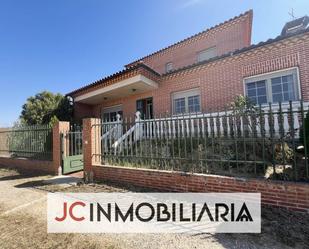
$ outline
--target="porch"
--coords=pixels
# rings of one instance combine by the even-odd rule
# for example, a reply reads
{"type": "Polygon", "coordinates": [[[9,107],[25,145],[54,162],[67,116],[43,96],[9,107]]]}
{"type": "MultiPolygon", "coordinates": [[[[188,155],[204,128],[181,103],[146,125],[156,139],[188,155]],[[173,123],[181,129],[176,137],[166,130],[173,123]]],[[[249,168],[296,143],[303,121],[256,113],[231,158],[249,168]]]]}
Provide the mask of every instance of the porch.
{"type": "MultiPolygon", "coordinates": [[[[123,99],[130,99],[139,98],[138,96],[148,95],[152,96],[152,92],[159,88],[159,74],[154,71],[150,68],[143,64],[137,64],[137,65],[119,72],[113,75],[98,81],[83,88],[68,94],[70,96],[74,99],[74,104],[78,106],[78,111],[83,112],[78,119],[82,119],[92,115],[108,121],[115,121],[117,113],[121,115],[125,114],[124,107],[123,99]]],[[[152,115],[152,98],[140,98],[140,100],[134,106],[130,112],[137,110],[149,117],[152,115]]]]}

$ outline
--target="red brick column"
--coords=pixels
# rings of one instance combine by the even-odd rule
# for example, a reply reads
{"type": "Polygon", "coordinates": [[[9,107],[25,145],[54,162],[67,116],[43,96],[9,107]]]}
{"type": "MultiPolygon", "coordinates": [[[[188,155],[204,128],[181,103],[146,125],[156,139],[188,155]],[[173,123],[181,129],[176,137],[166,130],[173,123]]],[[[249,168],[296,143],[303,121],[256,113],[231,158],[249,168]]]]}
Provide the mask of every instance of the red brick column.
{"type": "Polygon", "coordinates": [[[53,128],[53,170],[55,174],[61,174],[61,164],[62,160],[61,149],[61,140],[60,136],[62,132],[65,132],[70,130],[70,124],[71,123],[67,122],[60,121],[55,124],[53,128]]]}
{"type": "Polygon", "coordinates": [[[86,182],[92,182],[93,180],[93,171],[92,167],[94,163],[99,162],[100,162],[101,146],[101,132],[100,119],[93,118],[89,118],[87,119],[83,119],[83,147],[84,169],[84,178],[86,182]]]}

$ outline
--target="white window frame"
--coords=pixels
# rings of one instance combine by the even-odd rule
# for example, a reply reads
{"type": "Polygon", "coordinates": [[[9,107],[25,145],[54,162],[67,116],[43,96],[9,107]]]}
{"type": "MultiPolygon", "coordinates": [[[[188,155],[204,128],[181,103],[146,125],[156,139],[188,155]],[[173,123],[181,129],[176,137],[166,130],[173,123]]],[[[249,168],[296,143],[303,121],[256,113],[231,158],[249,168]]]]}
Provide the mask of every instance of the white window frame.
{"type": "MultiPolygon", "coordinates": [[[[267,103],[261,105],[267,105],[268,103],[277,104],[279,103],[273,103],[272,89],[271,80],[272,78],[293,74],[294,78],[295,81],[296,79],[296,84],[294,85],[295,99],[294,101],[297,101],[301,99],[301,90],[300,83],[299,68],[297,67],[291,67],[293,68],[284,69],[270,72],[262,74],[252,76],[244,78],[243,81],[243,90],[244,96],[247,96],[247,92],[246,85],[253,82],[264,80],[266,81],[266,89],[267,103]]],[[[282,103],[287,103],[287,101],[283,101],[282,103]]]]}
{"type": "Polygon", "coordinates": [[[169,62],[165,64],[165,72],[167,73],[172,71],[173,69],[173,62],[169,62]],[[171,67],[169,70],[169,65],[171,67]]]}
{"type": "Polygon", "coordinates": [[[197,62],[207,61],[208,60],[217,56],[217,47],[215,46],[211,46],[213,47],[210,47],[206,49],[202,50],[197,53],[197,62]],[[209,56],[209,58],[203,59],[200,58],[202,53],[205,53],[209,52],[207,53],[211,52],[211,54],[214,50],[214,54],[213,56],[209,56]]]}
{"type": "Polygon", "coordinates": [[[175,108],[174,103],[175,99],[184,98],[185,98],[185,113],[183,114],[188,114],[189,112],[188,98],[192,96],[197,96],[198,94],[199,98],[200,110],[197,112],[194,113],[201,113],[202,105],[200,90],[199,88],[193,88],[195,89],[190,89],[182,91],[178,91],[171,94],[172,110],[172,114],[176,116],[179,115],[183,115],[179,113],[175,113],[175,108]]]}

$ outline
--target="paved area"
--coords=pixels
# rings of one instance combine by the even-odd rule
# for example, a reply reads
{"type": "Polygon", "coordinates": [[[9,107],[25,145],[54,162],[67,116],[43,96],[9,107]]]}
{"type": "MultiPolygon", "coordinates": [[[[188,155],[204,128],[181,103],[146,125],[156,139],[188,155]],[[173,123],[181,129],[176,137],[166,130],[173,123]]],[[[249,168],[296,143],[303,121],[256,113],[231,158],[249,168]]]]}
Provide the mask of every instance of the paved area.
{"type": "Polygon", "coordinates": [[[77,185],[83,182],[83,181],[81,178],[69,175],[64,175],[60,176],[57,176],[49,178],[43,181],[42,183],[48,185],[57,185],[61,188],[65,188],[77,185]]]}
{"type": "MultiPolygon", "coordinates": [[[[111,249],[116,248],[161,249],[184,248],[188,249],[195,248],[274,248],[303,248],[295,245],[290,247],[286,244],[281,243],[275,240],[272,234],[253,235],[235,235],[223,234],[219,235],[201,234],[196,236],[176,234],[151,234],[147,235],[133,234],[123,234],[118,235],[110,234],[47,234],[46,229],[46,193],[55,191],[76,192],[127,192],[129,187],[124,186],[120,187],[107,184],[81,185],[75,185],[76,179],[62,177],[54,178],[50,176],[44,176],[22,175],[15,171],[0,168],[0,229],[1,233],[0,248],[106,248],[111,249]]],[[[138,189],[129,189],[132,191],[141,191],[138,189]]]]}

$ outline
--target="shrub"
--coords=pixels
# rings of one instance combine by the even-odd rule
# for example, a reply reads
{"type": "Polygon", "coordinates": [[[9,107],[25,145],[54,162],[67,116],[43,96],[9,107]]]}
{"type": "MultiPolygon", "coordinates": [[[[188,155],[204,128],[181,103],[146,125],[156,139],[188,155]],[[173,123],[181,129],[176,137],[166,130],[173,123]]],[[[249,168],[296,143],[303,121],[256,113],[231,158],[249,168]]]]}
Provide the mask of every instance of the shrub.
{"type": "Polygon", "coordinates": [[[301,143],[305,146],[307,151],[307,155],[309,155],[309,111],[306,115],[303,126],[302,127],[300,131],[300,139],[301,143]],[[304,132],[306,137],[305,139],[304,134],[304,132]]]}

